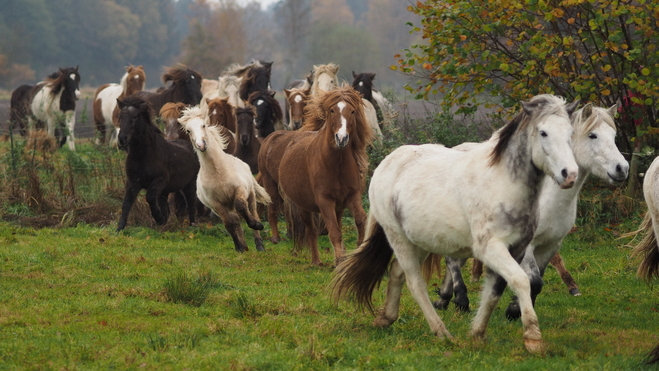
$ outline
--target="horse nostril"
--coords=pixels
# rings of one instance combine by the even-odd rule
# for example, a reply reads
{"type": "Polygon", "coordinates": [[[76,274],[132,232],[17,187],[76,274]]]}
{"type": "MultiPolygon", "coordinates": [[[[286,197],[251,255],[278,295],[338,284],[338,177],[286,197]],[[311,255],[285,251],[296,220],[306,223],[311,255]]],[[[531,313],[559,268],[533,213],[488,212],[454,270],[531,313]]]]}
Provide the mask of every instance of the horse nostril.
{"type": "Polygon", "coordinates": [[[564,169],[561,171],[561,175],[564,177],[562,178],[567,178],[568,176],[568,174],[567,169],[564,169]]]}
{"type": "Polygon", "coordinates": [[[621,173],[623,172],[622,167],[619,163],[617,166],[616,164],[616,172],[621,173]]]}

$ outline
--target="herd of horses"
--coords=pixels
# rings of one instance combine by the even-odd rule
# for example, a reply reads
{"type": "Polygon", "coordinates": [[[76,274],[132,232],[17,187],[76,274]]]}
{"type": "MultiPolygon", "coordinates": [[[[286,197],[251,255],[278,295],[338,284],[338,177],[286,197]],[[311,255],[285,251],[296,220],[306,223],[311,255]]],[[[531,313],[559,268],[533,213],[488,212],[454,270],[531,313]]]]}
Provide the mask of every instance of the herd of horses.
{"type": "MultiPolygon", "coordinates": [[[[322,265],[317,241],[322,229],[326,230],[333,248],[335,270],[331,285],[334,300],[349,296],[375,314],[371,296],[387,273],[389,277],[384,307],[378,312],[373,325],[386,328],[398,319],[401,290],[405,282],[432,330],[438,337],[453,338],[435,309],[446,309],[452,299],[459,310],[470,310],[461,268],[467,259],[473,257],[486,267],[481,301],[470,331],[476,339],[484,336],[490,317],[507,285],[516,293],[505,314],[510,319],[522,318],[524,344],[531,353],[543,352],[544,346],[534,305],[543,285],[542,277],[549,263],[561,266],[559,248],[575,222],[578,194],[589,174],[618,186],[626,180],[630,166],[615,145],[615,106],[606,109],[587,104],[579,109],[579,102],[568,103],[561,97],[543,94],[521,103],[520,112],[486,141],[448,148],[438,144],[404,145],[393,151],[374,169],[368,186],[369,210],[367,215],[361,203],[369,175],[367,148],[380,139],[382,125],[393,125],[397,114],[390,103],[373,87],[374,73],[353,74],[353,84],[339,83],[337,64],[316,65],[307,77],[291,82],[285,89],[284,110],[280,106],[270,85],[272,62],[254,61],[248,64],[230,66],[217,80],[207,79],[185,66],[167,68],[161,78],[165,86],[153,92],[143,90],[146,77],[142,66],[129,66],[119,84],[106,84],[98,88],[92,105],[99,140],[126,150],[126,186],[118,232],[126,227],[128,214],[140,191],[146,189],[146,198],[157,225],[168,221],[172,199],[177,213],[194,223],[196,215],[208,209],[220,217],[238,252],[248,251],[241,220],[252,229],[257,251],[265,250],[258,204],[266,206],[272,244],[282,240],[277,223],[282,213],[295,247],[309,247],[312,265],[322,265]],[[431,302],[424,274],[438,269],[440,257],[445,257],[447,270],[437,303],[431,302]],[[352,214],[358,235],[357,248],[347,254],[342,237],[342,217],[346,208],[352,214]],[[158,127],[158,120],[166,126],[164,132],[158,127]]],[[[11,123],[25,136],[28,130],[44,128],[74,149],[74,114],[80,76],[77,68],[62,68],[37,84],[18,87],[11,97],[11,123]]],[[[641,229],[647,233],[635,252],[644,258],[638,274],[648,279],[659,278],[659,186],[659,161],[654,162],[645,176],[644,193],[649,210],[641,229]]],[[[659,362],[659,346],[651,353],[650,362],[659,362]]]]}

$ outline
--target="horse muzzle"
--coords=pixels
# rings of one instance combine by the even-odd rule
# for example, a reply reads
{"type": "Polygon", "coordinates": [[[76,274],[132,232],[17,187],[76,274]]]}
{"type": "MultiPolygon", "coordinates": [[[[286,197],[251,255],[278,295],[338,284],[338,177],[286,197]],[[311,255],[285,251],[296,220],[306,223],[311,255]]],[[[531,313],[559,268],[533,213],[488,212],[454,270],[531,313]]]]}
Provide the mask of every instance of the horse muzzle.
{"type": "Polygon", "coordinates": [[[629,166],[626,162],[623,164],[618,164],[615,169],[615,173],[612,174],[607,172],[609,183],[615,186],[621,185],[628,177],[629,170],[629,166]]]}
{"type": "Polygon", "coordinates": [[[195,145],[197,149],[201,152],[205,152],[206,150],[206,144],[203,140],[199,142],[195,142],[195,145]]]}
{"type": "Polygon", "coordinates": [[[336,143],[339,148],[344,148],[348,143],[349,139],[349,135],[347,134],[346,134],[342,136],[338,134],[335,134],[335,139],[336,143]]]}
{"type": "Polygon", "coordinates": [[[563,189],[567,189],[571,188],[575,185],[578,175],[578,171],[568,171],[567,169],[563,169],[561,172],[562,180],[563,178],[562,182],[559,182],[559,186],[563,189]]]}

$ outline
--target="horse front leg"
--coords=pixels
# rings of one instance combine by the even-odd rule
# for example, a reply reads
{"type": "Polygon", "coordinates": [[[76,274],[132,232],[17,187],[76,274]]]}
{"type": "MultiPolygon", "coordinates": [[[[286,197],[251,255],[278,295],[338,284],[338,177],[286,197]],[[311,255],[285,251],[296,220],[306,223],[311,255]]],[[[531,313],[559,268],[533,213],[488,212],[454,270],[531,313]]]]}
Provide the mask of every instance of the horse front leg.
{"type": "Polygon", "coordinates": [[[160,183],[162,182],[154,182],[151,187],[147,190],[146,197],[147,202],[149,205],[152,216],[158,225],[165,224],[168,218],[169,214],[169,206],[167,202],[167,194],[164,195],[164,202],[160,199],[163,198],[162,191],[164,187],[160,183]]]}
{"type": "Polygon", "coordinates": [[[551,258],[550,263],[557,271],[560,275],[564,283],[568,288],[571,295],[576,296],[581,296],[580,291],[576,282],[567,269],[564,264],[561,256],[559,252],[555,252],[557,253],[551,258]]]}
{"type": "Polygon", "coordinates": [[[67,129],[68,130],[67,137],[68,144],[71,151],[75,151],[75,136],[74,132],[75,124],[75,111],[66,111],[65,113],[67,129]]]}
{"type": "Polygon", "coordinates": [[[453,296],[455,296],[454,302],[459,312],[469,312],[469,301],[467,288],[463,278],[461,269],[467,259],[459,259],[446,256],[445,258],[447,270],[445,277],[443,286],[437,291],[440,297],[439,301],[434,303],[435,307],[440,309],[444,309],[448,308],[449,303],[453,296]]]}
{"type": "Polygon", "coordinates": [[[122,205],[122,211],[118,225],[117,232],[118,232],[124,229],[127,223],[127,218],[130,211],[139,193],[140,189],[139,185],[133,184],[129,179],[126,183],[125,192],[125,196],[122,205]]]}
{"type": "Polygon", "coordinates": [[[335,257],[334,264],[337,265],[343,257],[345,250],[342,240],[341,225],[339,219],[339,215],[342,215],[342,210],[340,211],[336,209],[336,204],[334,201],[326,199],[322,199],[317,201],[318,206],[322,217],[328,231],[330,241],[333,247],[335,257]]]}
{"type": "Polygon", "coordinates": [[[264,228],[257,215],[255,218],[256,213],[252,214],[249,210],[248,200],[250,196],[244,187],[238,187],[234,194],[234,206],[239,215],[243,217],[243,218],[251,229],[259,231],[264,228]]]}
{"type": "MultiPolygon", "coordinates": [[[[520,266],[525,271],[529,278],[530,284],[530,291],[532,304],[535,305],[535,301],[537,297],[542,290],[543,284],[542,274],[536,261],[534,253],[535,248],[532,244],[527,247],[520,266]]],[[[509,305],[505,312],[506,318],[511,321],[519,319],[521,316],[521,310],[516,296],[514,296],[512,301],[509,305]]]]}
{"type": "Polygon", "coordinates": [[[481,303],[472,325],[472,336],[479,338],[483,337],[492,313],[500,298],[506,283],[511,287],[517,296],[521,311],[521,317],[524,330],[524,339],[527,350],[532,353],[540,352],[544,349],[537,316],[532,304],[530,282],[527,275],[507,249],[507,245],[499,241],[490,241],[488,244],[479,248],[475,247],[474,251],[479,253],[477,257],[489,268],[482,294],[481,303]],[[497,275],[502,276],[502,280],[497,279],[497,275]]]}
{"type": "Polygon", "coordinates": [[[244,233],[241,227],[240,217],[234,212],[229,210],[222,206],[217,205],[213,207],[213,211],[220,217],[227,231],[231,236],[233,240],[235,249],[238,252],[242,253],[248,251],[248,247],[245,241],[244,233]]]}

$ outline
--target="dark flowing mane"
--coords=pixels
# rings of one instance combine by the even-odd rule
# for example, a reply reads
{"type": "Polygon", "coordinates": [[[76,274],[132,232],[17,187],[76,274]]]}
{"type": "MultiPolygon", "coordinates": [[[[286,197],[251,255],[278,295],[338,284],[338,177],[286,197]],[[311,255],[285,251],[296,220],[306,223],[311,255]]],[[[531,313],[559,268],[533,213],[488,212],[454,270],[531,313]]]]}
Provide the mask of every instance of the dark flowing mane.
{"type": "Polygon", "coordinates": [[[254,108],[250,105],[246,105],[246,107],[236,107],[235,109],[235,113],[236,117],[240,114],[248,113],[252,115],[252,116],[256,116],[256,112],[254,108]]]}
{"type": "Polygon", "coordinates": [[[65,86],[65,82],[66,78],[68,78],[70,74],[75,74],[78,81],[79,81],[79,74],[77,70],[79,68],[67,67],[65,68],[61,68],[57,71],[46,77],[45,82],[51,86],[51,90],[50,94],[54,96],[58,94],[65,86]]]}
{"type": "Polygon", "coordinates": [[[174,81],[175,82],[185,80],[188,75],[191,74],[197,79],[201,82],[203,77],[198,73],[190,69],[184,65],[180,65],[177,67],[165,67],[161,77],[164,84],[170,81],[174,81]]]}
{"type": "Polygon", "coordinates": [[[259,61],[249,68],[246,73],[242,75],[243,79],[241,83],[239,95],[240,94],[241,99],[247,100],[250,94],[255,91],[263,91],[268,90],[270,79],[272,62],[267,62],[259,61]],[[259,81],[266,81],[265,86],[258,86],[259,81]]]}
{"type": "Polygon", "coordinates": [[[363,94],[364,98],[365,99],[372,102],[373,100],[372,89],[373,91],[373,81],[375,78],[376,73],[362,73],[356,74],[353,70],[352,74],[354,79],[352,85],[354,89],[363,94]],[[360,87],[359,84],[361,82],[365,85],[360,87]]]}
{"type": "Polygon", "coordinates": [[[503,154],[507,148],[511,140],[519,130],[524,130],[530,123],[532,119],[536,122],[543,120],[546,117],[552,115],[565,115],[565,100],[559,97],[551,95],[544,94],[533,97],[529,102],[522,102],[523,109],[507,124],[498,131],[498,138],[491,155],[490,164],[493,165],[500,162],[503,154]],[[532,109],[533,115],[531,116],[526,110],[532,109]]]}
{"type": "Polygon", "coordinates": [[[266,101],[272,109],[272,117],[273,121],[283,121],[283,113],[281,107],[279,103],[274,96],[273,91],[267,90],[269,91],[257,91],[250,94],[248,99],[249,103],[253,105],[257,99],[262,99],[266,101]]]}
{"type": "Polygon", "coordinates": [[[148,132],[152,132],[164,138],[164,135],[160,128],[155,124],[154,119],[155,114],[150,104],[145,100],[140,97],[135,95],[131,95],[122,99],[123,104],[134,108],[138,110],[140,117],[142,118],[143,126],[148,132]]]}
{"type": "Polygon", "coordinates": [[[350,107],[354,108],[356,117],[356,129],[354,134],[350,138],[359,166],[362,171],[368,168],[368,159],[365,149],[374,139],[374,134],[365,116],[361,95],[349,85],[345,84],[343,86],[311,97],[305,108],[305,116],[304,123],[300,131],[321,131],[325,124],[327,113],[334,105],[341,101],[345,101],[350,107]]]}

